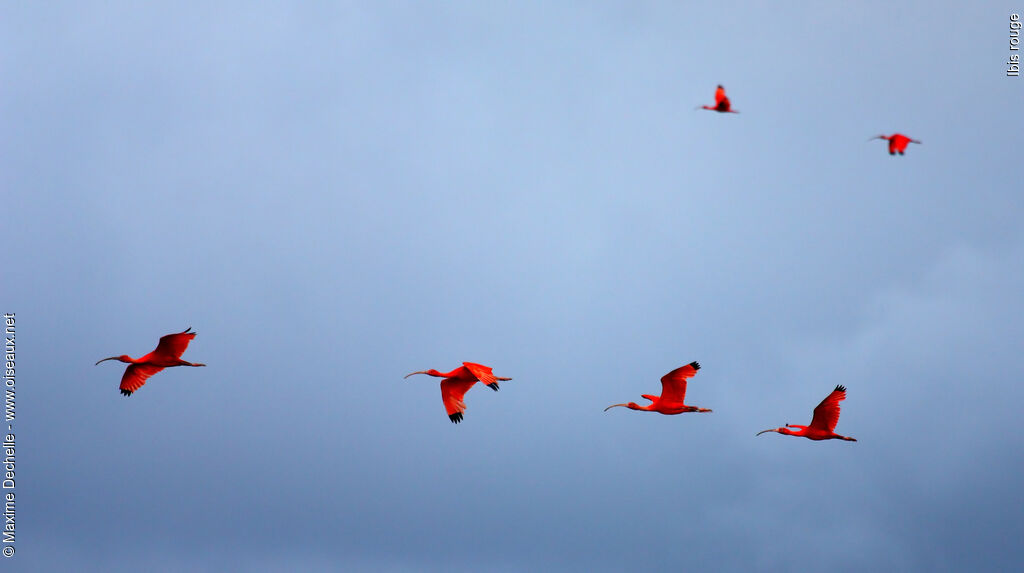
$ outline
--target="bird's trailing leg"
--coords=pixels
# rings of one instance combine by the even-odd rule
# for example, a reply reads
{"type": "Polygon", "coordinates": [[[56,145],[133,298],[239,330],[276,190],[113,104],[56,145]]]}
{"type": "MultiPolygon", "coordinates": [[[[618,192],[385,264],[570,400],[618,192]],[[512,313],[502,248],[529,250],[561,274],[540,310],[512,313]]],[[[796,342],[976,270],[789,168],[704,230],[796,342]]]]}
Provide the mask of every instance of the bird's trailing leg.
{"type": "Polygon", "coordinates": [[[200,367],[204,367],[207,365],[203,363],[193,363],[182,360],[180,365],[183,366],[200,367]]]}
{"type": "MultiPolygon", "coordinates": [[[[492,389],[492,390],[497,391],[499,390],[499,386],[497,382],[494,382],[486,385],[492,389]]],[[[509,381],[513,378],[505,377],[495,377],[495,381],[509,381]]]]}

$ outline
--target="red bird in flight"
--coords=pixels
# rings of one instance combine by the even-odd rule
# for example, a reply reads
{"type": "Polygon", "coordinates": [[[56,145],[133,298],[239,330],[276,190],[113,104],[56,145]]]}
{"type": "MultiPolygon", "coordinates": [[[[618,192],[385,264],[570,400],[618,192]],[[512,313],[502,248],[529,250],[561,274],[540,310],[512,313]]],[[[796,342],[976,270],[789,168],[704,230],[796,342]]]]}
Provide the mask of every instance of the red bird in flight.
{"type": "Polygon", "coordinates": [[[196,334],[189,328],[180,333],[169,334],[161,337],[156,349],[148,354],[138,359],[134,359],[127,355],[115,356],[100,360],[96,364],[109,360],[117,360],[130,364],[124,372],[120,386],[121,395],[129,396],[144,385],[148,378],[168,367],[183,366],[202,367],[207,365],[200,363],[191,363],[180,358],[196,334]]]}
{"type": "Polygon", "coordinates": [[[715,94],[715,106],[700,106],[695,109],[705,109],[725,113],[740,113],[737,111],[731,109],[731,104],[729,99],[726,95],[724,87],[722,85],[718,85],[715,94]]]}
{"type": "Polygon", "coordinates": [[[890,155],[900,154],[902,157],[909,143],[921,144],[922,142],[910,138],[902,134],[896,133],[891,136],[879,135],[868,140],[870,141],[877,139],[889,140],[888,150],[890,155]]]}
{"type": "Polygon", "coordinates": [[[840,415],[840,407],[839,402],[846,399],[846,390],[844,386],[838,385],[833,392],[820,403],[814,410],[812,421],[809,426],[794,425],[788,424],[784,427],[773,429],[768,429],[758,433],[757,436],[767,432],[775,432],[786,435],[799,436],[814,440],[840,439],[850,441],[858,441],[854,438],[833,433],[840,415]],[[787,428],[797,428],[797,430],[791,430],[787,428]]]}
{"type": "Polygon", "coordinates": [[[443,373],[433,369],[409,373],[405,378],[417,374],[424,374],[443,378],[440,384],[442,399],[450,420],[454,423],[460,423],[463,419],[463,413],[466,409],[463,398],[467,391],[477,382],[481,382],[495,391],[499,390],[498,381],[508,381],[512,378],[498,377],[494,376],[490,367],[474,363],[464,362],[462,366],[447,373],[443,373]]]}
{"type": "Polygon", "coordinates": [[[612,407],[621,406],[635,410],[652,411],[667,415],[673,415],[685,412],[709,412],[713,410],[685,405],[684,401],[688,379],[693,377],[700,368],[699,363],[695,361],[672,371],[661,378],[663,389],[660,396],[642,395],[642,397],[653,402],[647,406],[641,406],[633,402],[621,404],[614,404],[605,408],[605,412],[612,407]]]}

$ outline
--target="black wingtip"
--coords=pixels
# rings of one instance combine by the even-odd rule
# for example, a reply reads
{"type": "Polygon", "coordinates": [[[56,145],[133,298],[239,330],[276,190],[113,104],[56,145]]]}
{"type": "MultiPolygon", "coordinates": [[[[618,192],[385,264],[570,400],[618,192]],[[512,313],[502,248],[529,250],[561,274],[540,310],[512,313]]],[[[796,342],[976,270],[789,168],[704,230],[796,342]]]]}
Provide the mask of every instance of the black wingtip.
{"type": "Polygon", "coordinates": [[[463,417],[463,416],[462,412],[455,412],[457,413],[450,414],[449,417],[452,422],[456,424],[460,423],[462,421],[463,417]]]}
{"type": "Polygon", "coordinates": [[[835,391],[837,391],[845,393],[848,390],[842,385],[837,385],[835,389],[835,391]]]}
{"type": "Polygon", "coordinates": [[[122,395],[127,397],[132,395],[133,392],[129,390],[123,389],[121,389],[120,392],[122,395]]]}
{"type": "Polygon", "coordinates": [[[696,370],[702,369],[701,368],[700,364],[696,361],[689,363],[689,366],[693,367],[696,370]]]}
{"type": "Polygon", "coordinates": [[[486,385],[494,391],[498,391],[499,390],[499,386],[497,382],[492,383],[486,385]]]}

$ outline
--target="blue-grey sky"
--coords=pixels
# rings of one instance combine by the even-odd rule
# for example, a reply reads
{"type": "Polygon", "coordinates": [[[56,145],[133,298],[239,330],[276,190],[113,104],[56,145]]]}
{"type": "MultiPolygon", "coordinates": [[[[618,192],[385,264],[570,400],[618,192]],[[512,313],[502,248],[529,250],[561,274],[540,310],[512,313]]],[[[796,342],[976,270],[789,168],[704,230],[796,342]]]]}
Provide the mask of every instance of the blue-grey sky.
{"type": "Polygon", "coordinates": [[[1024,561],[1022,379],[1024,240],[1021,174],[1023,78],[1006,77],[1012,3],[731,4],[486,2],[164,3],[7,3],[0,24],[0,186],[3,238],[1,311],[18,314],[18,554],[4,565],[23,570],[645,570],[1011,570],[1024,561]],[[149,353],[160,336],[191,326],[199,333],[183,357],[209,367],[167,369],[128,399],[116,390],[124,366],[98,358],[149,353]],[[484,363],[511,380],[496,394],[478,386],[466,394],[466,420],[456,427],[445,417],[436,378],[401,378],[412,370],[456,368],[463,360],[484,363]],[[603,407],[660,391],[659,376],[694,359],[703,364],[686,397],[714,413],[668,416],[603,407]],[[849,389],[837,430],[858,443],[753,434],[786,423],[807,424],[814,406],[838,383],[849,389]],[[872,136],[895,131],[923,141],[895,159],[872,136]],[[739,115],[696,111],[724,83],[739,115]]]}

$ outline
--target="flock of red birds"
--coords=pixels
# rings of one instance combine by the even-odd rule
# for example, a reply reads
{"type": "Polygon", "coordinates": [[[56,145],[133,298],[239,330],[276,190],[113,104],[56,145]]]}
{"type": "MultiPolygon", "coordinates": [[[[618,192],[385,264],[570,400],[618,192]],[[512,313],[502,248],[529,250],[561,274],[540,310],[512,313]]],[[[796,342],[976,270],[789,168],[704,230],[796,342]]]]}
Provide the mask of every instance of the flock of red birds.
{"type": "MultiPolygon", "coordinates": [[[[201,367],[206,364],[186,362],[181,357],[196,334],[190,329],[161,337],[156,349],[148,354],[137,359],[124,355],[106,358],[99,361],[116,360],[129,364],[121,378],[120,391],[122,395],[129,396],[143,386],[150,377],[168,367],[183,366],[201,367]]],[[[490,367],[465,361],[461,366],[449,372],[442,372],[432,369],[410,373],[405,378],[417,374],[422,374],[442,378],[440,385],[442,401],[449,419],[456,424],[463,420],[466,408],[464,396],[478,381],[495,391],[499,389],[498,381],[507,381],[512,379],[494,375],[490,367]]],[[[687,382],[701,368],[699,362],[691,362],[661,377],[662,391],[659,396],[646,394],[640,395],[651,403],[645,406],[632,402],[611,405],[606,408],[621,407],[670,415],[691,412],[711,412],[712,410],[685,404],[687,382]]],[[[840,414],[840,402],[846,398],[846,388],[839,385],[814,410],[811,424],[806,426],[789,424],[782,427],[760,431],[757,435],[770,432],[819,440],[838,439],[856,442],[856,439],[834,433],[840,414]]],[[[868,140],[883,139],[889,141],[889,155],[903,155],[909,143],[922,143],[897,132],[891,136],[879,135],[868,140]]],[[[715,94],[715,106],[704,105],[697,108],[724,113],[740,113],[733,109],[722,85],[718,85],[715,94]]]]}
{"type": "MultiPolygon", "coordinates": [[[[168,367],[181,366],[201,367],[206,364],[187,362],[180,357],[197,334],[191,331],[191,327],[182,332],[163,336],[154,351],[137,359],[124,355],[106,358],[96,362],[97,365],[105,360],[117,360],[129,364],[122,377],[120,388],[122,395],[129,396],[143,386],[148,378],[168,367]]],[[[508,381],[512,378],[495,376],[491,367],[465,361],[462,366],[444,373],[434,369],[409,373],[405,378],[418,374],[422,374],[442,378],[440,385],[442,401],[451,422],[458,424],[463,420],[466,407],[464,400],[466,394],[478,381],[495,391],[499,390],[499,381],[508,381]]],[[[684,404],[688,379],[694,377],[701,366],[695,361],[669,372],[661,378],[662,391],[660,396],[642,394],[651,404],[644,407],[634,402],[609,405],[605,410],[618,406],[670,415],[688,412],[709,412],[713,410],[684,404]]],[[[845,387],[838,387],[816,407],[810,426],[791,425],[762,431],[758,435],[768,432],[804,437],[814,440],[838,439],[857,441],[853,438],[834,433],[840,413],[839,402],[845,399],[845,387]]]]}
{"type": "MultiPolygon", "coordinates": [[[[882,135],[876,136],[868,140],[881,139],[889,141],[888,151],[890,155],[904,155],[909,143],[921,144],[922,142],[898,133],[896,133],[890,136],[882,135]]],[[[703,105],[696,108],[714,111],[721,113],[740,113],[732,109],[730,100],[726,95],[724,87],[718,84],[715,94],[715,105],[711,106],[703,105]]]]}

